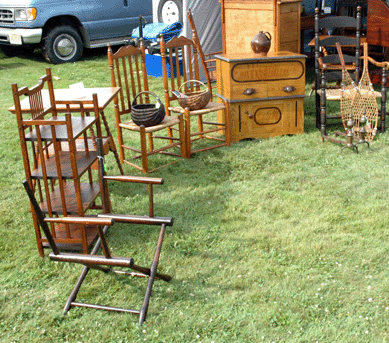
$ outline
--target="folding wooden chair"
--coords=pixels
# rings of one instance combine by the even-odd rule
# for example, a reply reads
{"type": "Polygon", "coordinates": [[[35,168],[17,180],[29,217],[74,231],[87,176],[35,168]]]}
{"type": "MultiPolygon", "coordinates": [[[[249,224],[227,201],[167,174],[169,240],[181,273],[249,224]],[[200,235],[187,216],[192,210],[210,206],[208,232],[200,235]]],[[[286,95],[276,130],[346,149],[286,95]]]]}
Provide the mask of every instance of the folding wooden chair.
{"type": "Polygon", "coordinates": [[[76,263],[85,265],[78,280],[65,305],[63,312],[65,315],[73,306],[137,314],[139,318],[139,326],[143,323],[146,318],[153,285],[155,278],[170,282],[171,276],[157,272],[162,245],[166,227],[173,225],[173,219],[169,217],[154,217],[154,212],[152,184],[162,184],[164,180],[157,178],[151,178],[133,177],[120,175],[116,177],[104,175],[104,160],[102,156],[102,146],[100,138],[98,142],[99,150],[99,162],[101,193],[104,213],[94,217],[77,217],[45,218],[41,209],[28,182],[24,180],[23,184],[30,199],[32,210],[44,235],[47,239],[52,250],[48,257],[54,261],[76,263]],[[115,273],[148,278],[145,294],[140,310],[131,309],[85,303],[76,301],[77,296],[82,284],[90,269],[94,269],[109,273],[115,273]],[[112,257],[105,235],[109,227],[115,222],[132,224],[158,225],[160,229],[155,251],[150,268],[136,265],[133,259],[128,257],[112,257]],[[107,180],[113,180],[127,182],[144,183],[149,185],[149,216],[140,216],[111,213],[111,205],[109,200],[107,184],[107,180]],[[59,223],[67,225],[77,224],[83,232],[88,227],[94,226],[97,230],[99,237],[91,252],[75,253],[61,252],[52,235],[48,223],[59,223]],[[134,271],[112,269],[115,267],[130,269],[134,271]],[[102,246],[103,255],[96,254],[102,246]]]}

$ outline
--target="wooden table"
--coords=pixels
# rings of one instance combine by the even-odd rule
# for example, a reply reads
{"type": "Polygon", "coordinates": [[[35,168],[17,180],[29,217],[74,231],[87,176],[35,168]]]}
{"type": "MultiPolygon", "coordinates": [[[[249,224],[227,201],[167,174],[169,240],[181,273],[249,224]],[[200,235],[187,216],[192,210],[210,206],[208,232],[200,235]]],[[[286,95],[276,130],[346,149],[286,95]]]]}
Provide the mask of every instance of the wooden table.
{"type": "MultiPolygon", "coordinates": [[[[103,112],[104,110],[120,91],[120,87],[101,87],[97,88],[84,88],[78,91],[69,88],[65,89],[54,89],[55,101],[77,101],[84,100],[88,101],[92,100],[92,96],[95,92],[98,97],[98,106],[100,111],[103,112]]],[[[21,109],[23,113],[30,113],[30,106],[27,98],[21,101],[21,109]]],[[[43,104],[49,106],[49,98],[47,90],[42,90],[43,104]]],[[[66,106],[61,104],[56,105],[57,111],[61,113],[66,112],[66,106]]],[[[92,104],[85,104],[85,110],[93,110],[92,104]]],[[[15,113],[15,107],[13,106],[9,108],[9,112],[15,113]]]]}

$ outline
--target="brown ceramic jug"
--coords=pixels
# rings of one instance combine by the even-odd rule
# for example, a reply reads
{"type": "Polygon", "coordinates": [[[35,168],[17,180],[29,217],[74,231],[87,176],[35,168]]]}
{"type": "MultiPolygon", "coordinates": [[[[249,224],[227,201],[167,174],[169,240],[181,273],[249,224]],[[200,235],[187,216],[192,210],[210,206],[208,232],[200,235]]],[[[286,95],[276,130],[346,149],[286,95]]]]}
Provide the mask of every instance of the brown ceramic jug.
{"type": "Polygon", "coordinates": [[[259,33],[255,36],[251,42],[251,47],[254,52],[260,56],[266,56],[270,48],[271,44],[271,34],[268,32],[259,31],[259,33]]]}

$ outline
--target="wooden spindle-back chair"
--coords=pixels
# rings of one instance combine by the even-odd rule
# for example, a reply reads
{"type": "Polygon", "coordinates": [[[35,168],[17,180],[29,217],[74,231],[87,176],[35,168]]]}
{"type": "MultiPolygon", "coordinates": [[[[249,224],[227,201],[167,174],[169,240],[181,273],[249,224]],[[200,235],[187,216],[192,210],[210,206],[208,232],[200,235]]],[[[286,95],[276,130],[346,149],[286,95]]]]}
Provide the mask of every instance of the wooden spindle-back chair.
{"type": "Polygon", "coordinates": [[[228,110],[228,103],[224,101],[216,102],[209,102],[207,106],[201,109],[192,111],[188,108],[183,108],[176,104],[177,97],[171,92],[178,91],[185,93],[199,91],[199,84],[190,81],[200,79],[199,68],[199,58],[197,49],[195,43],[191,40],[183,36],[179,37],[175,37],[166,44],[161,34],[161,50],[163,74],[163,78],[165,93],[165,106],[167,113],[179,113],[184,114],[185,122],[186,157],[190,157],[192,153],[204,151],[230,145],[230,136],[228,110]],[[217,143],[216,144],[200,146],[197,150],[192,150],[192,144],[196,141],[206,139],[217,143]],[[197,128],[192,131],[191,122],[192,117],[197,117],[197,128]],[[218,111],[222,114],[218,116],[223,120],[218,120],[215,115],[218,111]],[[212,118],[209,120],[203,120],[204,116],[212,118]]]}
{"type": "Polygon", "coordinates": [[[186,157],[184,139],[185,135],[182,115],[172,116],[169,113],[160,124],[153,126],[146,127],[135,124],[130,118],[132,102],[139,92],[146,92],[137,97],[138,103],[150,103],[150,98],[148,93],[149,89],[145,56],[145,49],[143,43],[142,39],[140,48],[129,46],[122,47],[114,54],[110,46],[108,49],[108,59],[111,76],[111,82],[113,87],[122,87],[119,95],[114,99],[116,123],[120,156],[121,162],[129,165],[145,173],[154,171],[167,165],[176,162],[174,161],[168,162],[150,169],[149,164],[149,156],[156,154],[164,154],[179,157],[186,157]],[[140,144],[131,143],[129,142],[137,137],[128,135],[124,140],[124,131],[136,132],[140,139],[140,144]],[[135,162],[137,159],[141,159],[141,164],[135,162]],[[126,157],[126,152],[131,155],[132,156],[126,157]],[[179,134],[173,135],[176,130],[179,134]]]}

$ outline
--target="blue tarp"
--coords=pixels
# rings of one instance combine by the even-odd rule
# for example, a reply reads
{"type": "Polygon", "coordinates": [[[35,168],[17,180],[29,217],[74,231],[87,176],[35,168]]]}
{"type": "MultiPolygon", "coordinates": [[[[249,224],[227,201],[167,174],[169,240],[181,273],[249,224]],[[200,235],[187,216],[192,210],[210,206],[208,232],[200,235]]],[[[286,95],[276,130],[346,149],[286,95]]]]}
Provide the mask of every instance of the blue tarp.
{"type": "MultiPolygon", "coordinates": [[[[154,23],[146,24],[143,28],[143,38],[153,42],[157,42],[157,39],[160,34],[163,34],[165,41],[168,41],[174,37],[179,36],[182,30],[183,26],[182,22],[176,22],[171,24],[159,23],[154,23]]],[[[139,38],[139,26],[133,30],[132,34],[132,38],[139,38]]]]}

